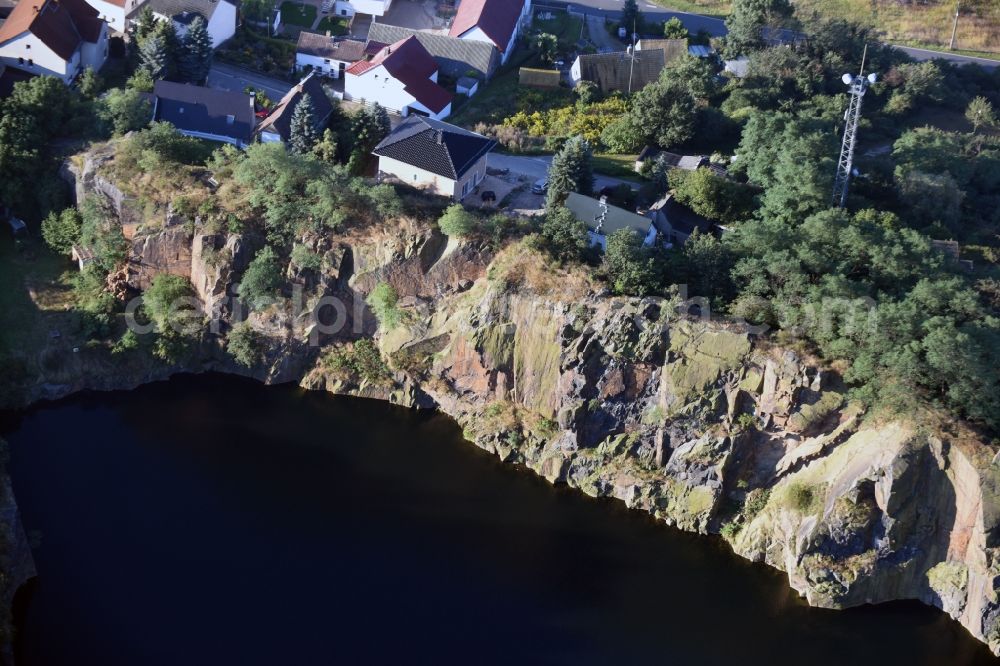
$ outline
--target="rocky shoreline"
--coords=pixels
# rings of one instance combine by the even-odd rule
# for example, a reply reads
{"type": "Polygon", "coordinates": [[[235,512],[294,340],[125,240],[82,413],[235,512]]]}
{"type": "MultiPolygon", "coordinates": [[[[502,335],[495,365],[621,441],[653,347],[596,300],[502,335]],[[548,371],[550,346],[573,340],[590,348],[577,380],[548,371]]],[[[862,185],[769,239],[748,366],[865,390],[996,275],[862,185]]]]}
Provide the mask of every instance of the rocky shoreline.
{"type": "MultiPolygon", "coordinates": [[[[451,242],[435,229],[406,218],[390,228],[351,231],[335,237],[300,239],[323,259],[320,269],[286,269],[307,306],[334,297],[346,306],[343,332],[318,335],[315,320],[279,305],[251,314],[248,321],[267,338],[261,358],[251,369],[238,366],[223,348],[233,312],[216,306],[231,297],[259,239],[232,234],[202,234],[179,223],[132,232],[132,287],[142,288],[154,274],[168,272],[189,278],[206,310],[220,312],[219,333],[206,333],[184,361],[168,368],[134,356],[115,356],[99,348],[64,354],[57,379],[42,376],[25,387],[28,402],[61,397],[80,390],[126,389],[179,372],[221,371],[250,376],[267,383],[296,382],[307,388],[441,410],[462,424],[467,438],[506,461],[525,465],[553,483],[566,484],[595,497],[612,497],[686,531],[722,534],[739,555],[786,571],[791,585],[814,606],[837,608],[911,598],[941,608],[1000,655],[1000,499],[1000,472],[995,449],[969,429],[928,412],[905,419],[868,413],[850,400],[837,372],[728,323],[688,317],[675,301],[610,297],[581,272],[554,267],[527,244],[519,241],[495,253],[484,244],[451,242]],[[361,303],[378,283],[391,285],[399,297],[400,322],[386,330],[361,303]],[[382,372],[363,373],[330,361],[332,354],[351,355],[359,340],[373,340],[386,364],[382,372]]],[[[97,189],[87,166],[76,175],[78,190],[108,192],[106,181],[97,189]]],[[[120,209],[128,204],[123,197],[108,197],[120,209]]]]}

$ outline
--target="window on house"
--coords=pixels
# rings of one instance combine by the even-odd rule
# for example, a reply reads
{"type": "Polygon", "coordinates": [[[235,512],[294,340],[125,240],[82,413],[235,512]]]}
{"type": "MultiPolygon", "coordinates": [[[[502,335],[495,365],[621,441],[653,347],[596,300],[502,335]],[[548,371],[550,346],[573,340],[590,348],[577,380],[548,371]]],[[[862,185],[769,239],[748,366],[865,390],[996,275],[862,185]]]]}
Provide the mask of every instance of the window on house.
{"type": "Polygon", "coordinates": [[[227,125],[233,125],[235,121],[235,116],[233,115],[227,115],[226,118],[227,125]]]}
{"type": "Polygon", "coordinates": [[[30,44],[26,44],[25,47],[26,49],[30,49],[31,47],[31,45],[30,44]]]}
{"type": "Polygon", "coordinates": [[[330,63],[330,59],[324,59],[324,64],[329,65],[330,63]]]}

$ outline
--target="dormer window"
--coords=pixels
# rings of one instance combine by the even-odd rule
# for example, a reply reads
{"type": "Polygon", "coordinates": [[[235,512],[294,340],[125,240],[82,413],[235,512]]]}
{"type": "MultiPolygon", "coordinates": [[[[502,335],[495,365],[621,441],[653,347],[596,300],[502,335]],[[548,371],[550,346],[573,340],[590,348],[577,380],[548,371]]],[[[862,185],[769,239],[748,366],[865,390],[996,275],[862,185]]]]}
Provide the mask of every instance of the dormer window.
{"type": "Polygon", "coordinates": [[[25,48],[28,49],[32,48],[31,47],[31,44],[25,44],[25,48]]]}

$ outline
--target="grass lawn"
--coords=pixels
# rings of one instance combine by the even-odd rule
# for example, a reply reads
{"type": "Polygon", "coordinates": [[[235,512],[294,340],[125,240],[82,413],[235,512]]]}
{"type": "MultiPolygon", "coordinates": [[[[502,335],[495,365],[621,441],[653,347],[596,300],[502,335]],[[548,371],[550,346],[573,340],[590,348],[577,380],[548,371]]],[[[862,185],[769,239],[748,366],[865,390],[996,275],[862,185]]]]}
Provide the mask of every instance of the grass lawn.
{"type": "Polygon", "coordinates": [[[6,225],[0,226],[0,283],[3,287],[0,291],[0,355],[9,353],[33,361],[49,343],[51,330],[58,330],[65,340],[75,333],[76,315],[66,311],[73,301],[69,281],[75,269],[69,260],[50,251],[38,237],[32,237],[16,246],[6,225]]]}
{"type": "Polygon", "coordinates": [[[289,0],[281,4],[280,9],[282,22],[307,28],[311,28],[317,16],[317,10],[315,6],[311,5],[304,5],[297,2],[293,2],[289,0]]]}
{"type": "Polygon", "coordinates": [[[572,50],[573,46],[581,39],[581,33],[583,26],[583,19],[564,12],[550,12],[555,16],[548,20],[541,20],[536,17],[532,24],[533,30],[555,35],[558,39],[560,52],[572,50]]]}
{"type": "Polygon", "coordinates": [[[619,178],[638,182],[643,178],[633,169],[638,155],[623,155],[603,153],[599,153],[593,155],[593,166],[596,173],[619,178]]]}
{"type": "Polygon", "coordinates": [[[325,34],[328,30],[332,36],[339,36],[348,34],[348,28],[347,21],[341,18],[333,17],[326,17],[321,20],[316,29],[319,34],[325,34]]]}

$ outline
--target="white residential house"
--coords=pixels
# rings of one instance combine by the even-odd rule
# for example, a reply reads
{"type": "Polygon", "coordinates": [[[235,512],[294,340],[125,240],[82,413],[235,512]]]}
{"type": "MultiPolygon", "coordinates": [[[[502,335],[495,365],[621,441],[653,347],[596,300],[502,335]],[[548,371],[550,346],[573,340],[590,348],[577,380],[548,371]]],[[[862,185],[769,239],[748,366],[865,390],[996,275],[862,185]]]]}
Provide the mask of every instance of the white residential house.
{"type": "Polygon", "coordinates": [[[365,59],[366,53],[366,44],[360,41],[333,37],[304,31],[299,34],[296,51],[296,70],[301,71],[308,68],[334,78],[341,78],[347,68],[357,62],[365,59]]]}
{"type": "Polygon", "coordinates": [[[110,30],[123,34],[127,31],[130,24],[129,15],[142,6],[146,0],[86,0],[98,13],[100,18],[108,24],[110,30]]]}
{"type": "Polygon", "coordinates": [[[495,140],[452,125],[415,114],[399,125],[374,149],[373,154],[379,157],[379,178],[391,177],[403,183],[460,201],[469,195],[486,176],[488,154],[497,145],[495,140]]]}
{"type": "Polygon", "coordinates": [[[377,102],[387,109],[405,117],[412,113],[426,116],[441,121],[451,113],[453,94],[437,84],[439,65],[416,37],[412,36],[383,48],[370,59],[356,62],[345,70],[344,99],[372,103],[377,102]]]}
{"type": "Polygon", "coordinates": [[[501,52],[501,61],[505,63],[515,48],[522,25],[530,21],[531,9],[531,0],[461,0],[453,23],[448,35],[455,38],[490,42],[501,52]]]}
{"type": "Polygon", "coordinates": [[[182,38],[191,24],[197,16],[201,16],[206,22],[213,48],[217,48],[223,43],[235,35],[237,24],[237,8],[232,0],[148,0],[143,3],[139,3],[128,15],[129,20],[134,20],[146,5],[150,7],[158,20],[172,20],[178,36],[182,38]]]}
{"type": "Polygon", "coordinates": [[[336,15],[340,16],[351,17],[357,14],[364,14],[376,17],[383,16],[389,11],[393,0],[336,0],[334,10],[336,15]]]}
{"type": "Polygon", "coordinates": [[[599,246],[603,252],[607,247],[607,237],[622,229],[630,229],[643,239],[643,244],[649,246],[656,242],[657,229],[650,218],[626,210],[607,203],[606,197],[602,196],[599,200],[573,192],[569,194],[564,204],[578,220],[584,223],[587,227],[591,245],[599,246]]]}
{"type": "Polygon", "coordinates": [[[98,11],[82,0],[21,0],[0,28],[0,64],[36,75],[50,75],[61,79],[68,84],[88,67],[96,71],[102,67],[108,56],[108,26],[99,16],[98,11]]]}

